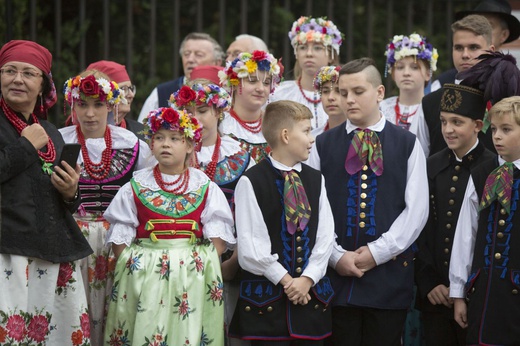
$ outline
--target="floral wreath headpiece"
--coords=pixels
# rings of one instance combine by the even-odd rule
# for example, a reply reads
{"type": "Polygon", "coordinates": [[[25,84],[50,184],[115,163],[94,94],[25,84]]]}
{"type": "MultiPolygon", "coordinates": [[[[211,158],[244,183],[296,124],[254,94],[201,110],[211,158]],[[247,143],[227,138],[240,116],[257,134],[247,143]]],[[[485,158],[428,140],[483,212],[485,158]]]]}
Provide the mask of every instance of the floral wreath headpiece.
{"type": "Polygon", "coordinates": [[[202,85],[197,83],[190,87],[185,85],[181,87],[181,89],[171,95],[169,99],[169,104],[176,109],[181,109],[187,107],[201,106],[205,104],[209,106],[214,106],[218,109],[224,112],[229,110],[231,106],[231,98],[228,92],[223,88],[217,85],[213,84],[202,85]]]}
{"type": "Polygon", "coordinates": [[[339,71],[341,68],[341,66],[322,66],[318,71],[313,81],[314,89],[317,91],[321,91],[323,84],[330,81],[333,84],[338,82],[339,78],[339,71]]]}
{"type": "Polygon", "coordinates": [[[200,140],[202,127],[195,117],[191,117],[185,110],[178,110],[168,107],[162,107],[157,109],[150,111],[147,117],[143,120],[144,128],[142,132],[147,141],[150,142],[154,134],[162,128],[173,131],[179,131],[188,139],[194,140],[197,144],[200,140]]]}
{"type": "Polygon", "coordinates": [[[69,79],[65,82],[63,91],[65,96],[65,100],[71,107],[75,100],[84,100],[88,97],[96,99],[111,105],[116,105],[120,103],[126,103],[123,93],[116,82],[101,78],[96,79],[94,75],[90,75],[85,77],[77,76],[69,79]]]}
{"type": "Polygon", "coordinates": [[[401,59],[408,56],[413,56],[422,60],[429,62],[430,68],[430,73],[436,71],[437,67],[438,54],[437,49],[432,46],[432,44],[427,41],[426,37],[420,35],[416,33],[412,33],[409,37],[401,35],[395,35],[386,48],[385,56],[387,57],[385,69],[385,77],[389,72],[391,75],[391,70],[395,63],[401,59]]]}
{"type": "Polygon", "coordinates": [[[331,46],[338,56],[340,47],[344,38],[344,34],[339,31],[336,25],[325,17],[314,18],[305,16],[302,16],[294,22],[291,29],[288,34],[291,44],[295,50],[296,54],[296,47],[301,44],[305,44],[308,42],[312,42],[321,43],[326,46],[331,46]]]}
{"type": "Polygon", "coordinates": [[[269,91],[273,92],[275,87],[279,84],[282,78],[284,68],[280,60],[277,60],[273,55],[263,51],[256,50],[251,53],[244,52],[239,54],[238,57],[231,62],[228,62],[224,71],[219,71],[218,76],[220,80],[220,84],[230,92],[234,86],[238,86],[241,78],[245,78],[257,73],[257,71],[265,71],[272,77],[271,90],[269,91]]]}

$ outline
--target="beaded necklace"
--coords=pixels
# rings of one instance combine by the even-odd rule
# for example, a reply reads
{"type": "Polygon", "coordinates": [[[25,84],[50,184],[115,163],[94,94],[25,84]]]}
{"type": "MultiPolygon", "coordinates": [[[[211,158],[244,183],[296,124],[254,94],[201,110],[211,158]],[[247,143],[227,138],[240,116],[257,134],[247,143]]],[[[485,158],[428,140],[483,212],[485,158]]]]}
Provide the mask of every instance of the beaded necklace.
{"type": "Polygon", "coordinates": [[[315,122],[315,127],[318,127],[318,120],[317,107],[320,102],[321,102],[321,98],[318,98],[316,92],[314,92],[313,97],[312,99],[306,96],[306,95],[301,85],[301,81],[302,77],[301,77],[297,80],[297,84],[301,93],[305,100],[312,104],[314,108],[315,122]]]}
{"type": "Polygon", "coordinates": [[[190,177],[189,169],[187,169],[182,173],[181,173],[177,179],[169,183],[164,181],[162,177],[160,169],[158,164],[154,167],[153,172],[154,178],[157,183],[161,189],[167,192],[177,195],[184,195],[188,188],[190,177]],[[178,185],[176,188],[169,188],[169,186],[178,185]]]}
{"type": "MultiPolygon", "coordinates": [[[[211,158],[211,162],[209,163],[203,171],[204,171],[211,181],[214,181],[214,177],[216,172],[216,168],[218,161],[220,153],[221,139],[221,137],[217,135],[217,139],[216,141],[214,150],[211,158]]],[[[200,152],[202,145],[201,141],[197,146],[195,156],[196,161],[195,164],[196,168],[201,169],[198,158],[197,153],[198,152],[200,152]]]]}
{"type": "Polygon", "coordinates": [[[233,108],[231,108],[229,112],[232,117],[245,129],[255,134],[261,132],[262,126],[262,117],[260,117],[260,119],[256,121],[245,121],[240,118],[233,108]]]}
{"type": "MultiPolygon", "coordinates": [[[[42,162],[42,170],[49,175],[52,174],[52,165],[56,158],[56,154],[55,147],[51,139],[48,135],[47,152],[43,153],[41,150],[37,150],[39,156],[42,162]]],[[[0,104],[5,115],[9,122],[11,123],[18,133],[20,135],[23,130],[29,125],[22,120],[21,120],[7,104],[3,98],[0,99],[0,104]]],[[[34,124],[39,124],[38,118],[33,114],[31,114],[32,119],[34,124]]]]}
{"type": "Polygon", "coordinates": [[[85,169],[89,176],[97,180],[101,180],[105,179],[108,175],[110,171],[111,166],[112,146],[112,141],[110,128],[107,126],[105,131],[104,138],[106,147],[103,151],[101,161],[97,164],[92,162],[89,156],[88,151],[83,134],[78,124],[76,128],[77,135],[79,144],[81,145],[81,150],[83,158],[84,164],[85,169]]]}

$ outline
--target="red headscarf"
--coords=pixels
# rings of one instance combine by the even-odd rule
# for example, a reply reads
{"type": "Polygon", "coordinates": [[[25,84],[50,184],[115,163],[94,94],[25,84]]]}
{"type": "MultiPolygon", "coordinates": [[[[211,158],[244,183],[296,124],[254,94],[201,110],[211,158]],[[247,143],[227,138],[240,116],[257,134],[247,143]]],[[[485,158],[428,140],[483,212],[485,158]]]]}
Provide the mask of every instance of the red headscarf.
{"type": "Polygon", "coordinates": [[[199,78],[204,79],[206,79],[217,85],[220,85],[220,80],[218,76],[218,72],[224,70],[224,68],[220,66],[212,65],[205,65],[201,66],[196,66],[191,72],[190,76],[190,80],[194,80],[199,78]]]}
{"type": "MultiPolygon", "coordinates": [[[[45,109],[37,115],[44,117],[46,116],[46,110],[53,106],[57,101],[56,90],[52,78],[51,72],[52,56],[48,49],[32,41],[20,40],[11,40],[0,48],[0,67],[9,62],[15,61],[28,63],[40,69],[49,79],[51,86],[51,92],[47,95],[43,95],[43,101],[45,109]]],[[[35,107],[35,111],[39,111],[40,106],[38,103],[35,107]]]]}
{"type": "Polygon", "coordinates": [[[130,78],[126,70],[125,66],[113,61],[102,60],[90,64],[87,68],[87,70],[97,70],[104,73],[113,81],[119,84],[123,82],[130,81],[130,78]]]}

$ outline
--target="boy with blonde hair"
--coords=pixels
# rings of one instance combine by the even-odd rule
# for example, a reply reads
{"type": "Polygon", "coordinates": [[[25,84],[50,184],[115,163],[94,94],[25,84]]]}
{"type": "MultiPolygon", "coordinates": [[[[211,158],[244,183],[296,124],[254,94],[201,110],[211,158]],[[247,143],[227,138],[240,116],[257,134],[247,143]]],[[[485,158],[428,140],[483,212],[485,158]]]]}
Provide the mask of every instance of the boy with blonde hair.
{"type": "Polygon", "coordinates": [[[252,345],[274,344],[279,345],[321,345],[323,339],[331,334],[331,312],[329,306],[333,293],[329,279],[325,275],[332,248],[334,233],[331,210],[326,195],[324,180],[320,173],[301,162],[307,160],[314,139],[311,134],[311,112],[307,107],[292,101],[279,101],[268,104],[264,115],[262,132],[272,150],[268,158],[245,172],[237,184],[235,192],[237,237],[239,245],[238,258],[242,271],[239,300],[230,327],[230,336],[253,341],[252,345]]]}
{"type": "Polygon", "coordinates": [[[454,299],[455,319],[461,327],[467,328],[467,344],[515,345],[520,339],[520,308],[518,295],[520,287],[520,239],[517,233],[520,222],[520,214],[516,212],[519,198],[520,171],[520,96],[513,96],[497,102],[489,111],[493,141],[499,157],[486,161],[473,170],[466,189],[455,234],[450,269],[450,297],[454,299]]]}

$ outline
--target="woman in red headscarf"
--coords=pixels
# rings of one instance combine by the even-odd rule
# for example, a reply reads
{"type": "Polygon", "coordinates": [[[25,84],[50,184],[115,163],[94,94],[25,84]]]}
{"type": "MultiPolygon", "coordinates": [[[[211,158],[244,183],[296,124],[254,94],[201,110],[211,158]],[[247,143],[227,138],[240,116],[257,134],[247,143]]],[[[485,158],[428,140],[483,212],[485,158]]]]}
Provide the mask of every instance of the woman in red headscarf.
{"type": "Polygon", "coordinates": [[[85,291],[77,260],[88,256],[92,250],[71,215],[78,207],[80,200],[78,193],[79,166],[72,167],[61,161],[63,169],[57,166],[64,143],[59,131],[51,124],[44,120],[47,109],[56,103],[56,94],[50,71],[52,56],[47,49],[31,41],[13,40],[4,45],[0,51],[1,94],[0,108],[0,270],[3,274],[0,278],[0,344],[40,344],[57,345],[71,342],[75,345],[90,345],[90,328],[85,291]]]}

